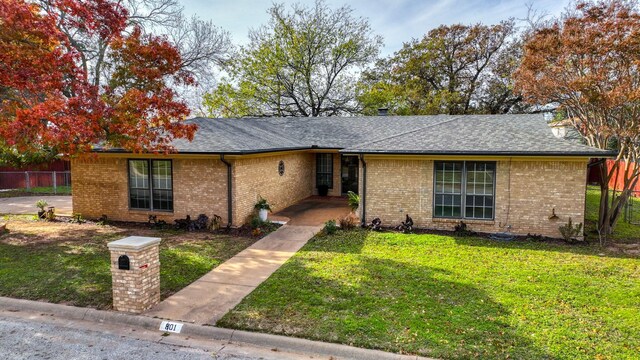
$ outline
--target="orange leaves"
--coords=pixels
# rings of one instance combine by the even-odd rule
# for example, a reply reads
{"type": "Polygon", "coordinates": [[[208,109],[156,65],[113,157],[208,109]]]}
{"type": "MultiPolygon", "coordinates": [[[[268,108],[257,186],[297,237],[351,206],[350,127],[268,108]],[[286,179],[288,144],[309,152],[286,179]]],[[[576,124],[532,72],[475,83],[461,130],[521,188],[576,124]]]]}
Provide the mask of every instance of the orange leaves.
{"type": "Polygon", "coordinates": [[[143,35],[141,29],[136,26],[131,34],[124,38],[118,38],[114,40],[111,47],[113,51],[111,56],[117,64],[109,86],[114,87],[122,86],[127,88],[133,86],[150,91],[156,91],[162,88],[166,76],[170,76],[178,84],[192,84],[193,80],[187,73],[182,70],[182,59],[177,49],[170,43],[165,38],[148,34],[143,35]]]}
{"type": "Polygon", "coordinates": [[[120,147],[132,151],[167,151],[174,138],[192,138],[195,128],[180,122],[190,113],[184,102],[179,100],[171,85],[193,84],[193,79],[182,70],[182,59],[176,47],[164,38],[145,34],[138,28],[126,33],[127,11],[114,0],[81,1],[77,0],[52,0],[40,6],[21,0],[3,0],[0,5],[0,149],[13,149],[23,152],[36,152],[46,149],[68,155],[89,151],[94,143],[106,147],[120,147]],[[100,87],[87,75],[97,54],[78,45],[77,33],[87,37],[104,48],[103,56],[109,57],[111,67],[106,74],[108,86],[100,87]]]}
{"type": "Polygon", "coordinates": [[[569,100],[574,106],[583,105],[595,105],[606,108],[613,108],[626,105],[631,96],[637,100],[638,68],[640,56],[640,15],[624,1],[612,1],[593,3],[579,3],[575,14],[566,17],[549,28],[542,29],[533,34],[525,46],[524,58],[516,76],[518,90],[524,93],[528,101],[535,103],[543,103],[556,101],[564,104],[569,100]]]}

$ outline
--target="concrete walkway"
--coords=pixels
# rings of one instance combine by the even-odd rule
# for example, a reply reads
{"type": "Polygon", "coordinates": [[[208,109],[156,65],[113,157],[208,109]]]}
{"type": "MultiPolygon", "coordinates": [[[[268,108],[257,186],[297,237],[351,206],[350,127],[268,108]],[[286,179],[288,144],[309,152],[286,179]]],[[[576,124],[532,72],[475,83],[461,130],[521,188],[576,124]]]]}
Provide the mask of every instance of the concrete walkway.
{"type": "Polygon", "coordinates": [[[20,197],[0,198],[0,214],[37,214],[38,209],[34,204],[40,199],[44,199],[50,206],[54,206],[56,209],[56,214],[61,215],[72,215],[72,196],[28,196],[24,197],[20,197]]]}
{"type": "Polygon", "coordinates": [[[284,225],[227,261],[182,290],[166,299],[144,315],[199,324],[214,325],[220,318],[234,307],[292,256],[312,237],[322,229],[322,225],[309,226],[297,225],[284,225]]]}

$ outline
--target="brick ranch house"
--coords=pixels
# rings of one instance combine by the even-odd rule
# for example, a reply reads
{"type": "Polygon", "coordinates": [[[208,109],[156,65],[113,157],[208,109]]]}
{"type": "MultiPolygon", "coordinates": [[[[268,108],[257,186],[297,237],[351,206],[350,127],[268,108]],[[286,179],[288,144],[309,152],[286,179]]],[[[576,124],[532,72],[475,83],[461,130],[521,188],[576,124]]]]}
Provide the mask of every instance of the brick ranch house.
{"type": "Polygon", "coordinates": [[[72,161],[73,195],[73,211],[91,219],[106,215],[112,220],[146,221],[151,214],[167,221],[201,214],[221,216],[224,223],[238,226],[248,221],[259,196],[268,200],[275,212],[317,193],[318,185],[327,185],[331,196],[340,196],[351,190],[361,195],[360,216],[367,223],[378,216],[384,225],[395,226],[409,214],[417,227],[450,230],[463,219],[473,231],[490,232],[534,233],[554,237],[560,236],[558,227],[572,218],[575,223],[584,222],[587,163],[592,158],[610,157],[612,153],[555,137],[542,115],[395,116],[337,118],[191,119],[199,128],[192,142],[178,141],[174,144],[177,152],[167,155],[125,153],[120,151],[98,151],[96,156],[76,159],[72,161]]]}

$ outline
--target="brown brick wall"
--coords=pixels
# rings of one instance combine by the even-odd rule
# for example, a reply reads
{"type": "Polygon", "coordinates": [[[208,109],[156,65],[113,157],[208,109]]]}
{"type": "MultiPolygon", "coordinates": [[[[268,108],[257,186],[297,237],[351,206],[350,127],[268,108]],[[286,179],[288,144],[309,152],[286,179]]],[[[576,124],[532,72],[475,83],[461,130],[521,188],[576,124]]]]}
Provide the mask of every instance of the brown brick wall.
{"type": "Polygon", "coordinates": [[[254,206],[260,196],[266,199],[270,204],[274,213],[312,195],[315,176],[315,155],[307,152],[300,152],[277,155],[237,159],[233,161],[234,183],[233,193],[234,223],[239,224],[249,220],[254,211],[254,206]],[[281,177],[278,172],[278,164],[282,160],[285,165],[285,174],[281,177]]]}
{"type": "Polygon", "coordinates": [[[113,296],[113,306],[115,310],[126,312],[139,313],[150,308],[160,302],[160,276],[159,245],[153,245],[137,251],[129,250],[117,250],[111,251],[111,264],[113,296]],[[130,260],[130,270],[122,270],[118,269],[118,258],[122,255],[127,255],[130,260]]]}
{"type": "Polygon", "coordinates": [[[157,214],[158,218],[170,222],[177,218],[184,218],[188,214],[194,218],[202,212],[211,218],[215,213],[223,218],[223,222],[227,223],[227,185],[226,166],[217,157],[197,159],[189,159],[172,157],[174,212],[155,212],[129,209],[128,190],[127,158],[123,157],[100,156],[96,158],[77,159],[72,161],[72,175],[73,211],[87,218],[97,218],[103,215],[107,215],[109,219],[127,221],[147,221],[150,214],[157,214]]]}
{"type": "MultiPolygon", "coordinates": [[[[509,224],[512,232],[518,234],[534,233],[552,237],[560,237],[558,226],[567,222],[570,216],[574,222],[584,222],[586,161],[520,161],[498,160],[496,172],[495,220],[464,220],[472,230],[484,232],[505,232],[509,224]],[[554,208],[559,220],[549,220],[554,208]]],[[[461,220],[432,218],[433,206],[433,160],[419,160],[367,159],[367,222],[378,216],[386,226],[397,226],[409,213],[418,227],[451,230],[461,220]]]]}

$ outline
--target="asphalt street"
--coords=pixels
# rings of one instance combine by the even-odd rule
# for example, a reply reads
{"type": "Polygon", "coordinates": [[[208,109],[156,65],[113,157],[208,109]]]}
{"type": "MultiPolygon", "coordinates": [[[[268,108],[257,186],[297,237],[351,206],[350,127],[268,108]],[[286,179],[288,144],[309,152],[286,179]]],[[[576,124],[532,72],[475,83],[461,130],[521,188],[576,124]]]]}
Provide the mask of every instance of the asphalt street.
{"type": "Polygon", "coordinates": [[[41,315],[9,314],[0,314],[0,351],[3,359],[93,359],[136,359],[147,360],[170,359],[174,360],[185,359],[263,360],[288,359],[321,359],[323,358],[279,352],[275,349],[259,348],[247,345],[225,343],[220,341],[190,338],[175,334],[167,335],[163,333],[123,326],[63,320],[41,315]]]}

